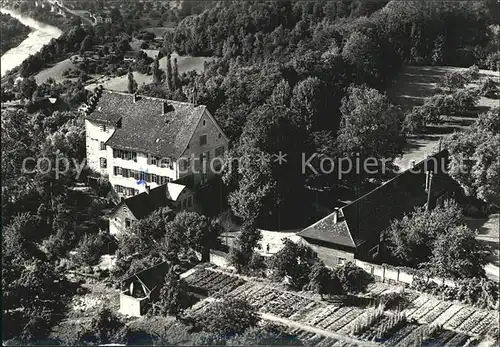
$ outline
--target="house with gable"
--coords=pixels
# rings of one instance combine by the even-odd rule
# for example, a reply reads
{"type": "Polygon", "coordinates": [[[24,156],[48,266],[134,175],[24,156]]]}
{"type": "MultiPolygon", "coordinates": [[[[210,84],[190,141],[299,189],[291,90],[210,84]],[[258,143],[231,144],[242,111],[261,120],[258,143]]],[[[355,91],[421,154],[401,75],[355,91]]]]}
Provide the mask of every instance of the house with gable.
{"type": "Polygon", "coordinates": [[[196,200],[197,191],[220,173],[223,162],[223,157],[228,148],[229,140],[205,106],[190,103],[109,91],[99,85],[81,110],[85,115],[87,165],[97,174],[108,178],[118,205],[112,212],[110,218],[110,231],[115,234],[127,229],[134,220],[139,220],[160,207],[169,206],[175,210],[199,211],[200,207],[196,200]]]}
{"type": "Polygon", "coordinates": [[[375,263],[383,250],[383,232],[390,227],[392,221],[401,218],[406,214],[413,212],[416,207],[426,206],[432,208],[459,193],[460,189],[455,181],[445,173],[448,162],[448,152],[443,150],[408,169],[367,194],[340,208],[336,208],[332,213],[299,232],[297,235],[301,237],[300,242],[310,248],[316,257],[320,259],[328,266],[336,266],[356,259],[375,263]]]}
{"type": "Polygon", "coordinates": [[[109,215],[109,231],[111,235],[118,235],[130,229],[134,223],[141,219],[146,217],[154,211],[163,207],[168,207],[174,211],[181,211],[200,212],[200,206],[196,203],[193,191],[184,185],[173,183],[168,183],[152,189],[147,188],[147,191],[123,200],[116,206],[112,210],[109,215]]]}

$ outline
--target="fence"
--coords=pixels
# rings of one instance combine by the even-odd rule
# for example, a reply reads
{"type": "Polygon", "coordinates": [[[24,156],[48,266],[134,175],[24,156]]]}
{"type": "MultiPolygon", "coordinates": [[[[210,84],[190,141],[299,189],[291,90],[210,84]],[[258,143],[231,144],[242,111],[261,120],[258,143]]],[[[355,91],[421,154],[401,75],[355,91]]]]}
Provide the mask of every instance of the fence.
{"type": "MultiPolygon", "coordinates": [[[[373,264],[355,259],[355,265],[361,268],[365,271],[370,274],[374,277],[376,281],[394,283],[398,284],[411,285],[416,276],[416,275],[402,269],[396,268],[390,266],[373,264]]],[[[448,279],[427,276],[422,274],[418,274],[418,278],[434,282],[440,285],[445,285],[451,287],[455,287],[456,283],[452,280],[448,279]]]]}

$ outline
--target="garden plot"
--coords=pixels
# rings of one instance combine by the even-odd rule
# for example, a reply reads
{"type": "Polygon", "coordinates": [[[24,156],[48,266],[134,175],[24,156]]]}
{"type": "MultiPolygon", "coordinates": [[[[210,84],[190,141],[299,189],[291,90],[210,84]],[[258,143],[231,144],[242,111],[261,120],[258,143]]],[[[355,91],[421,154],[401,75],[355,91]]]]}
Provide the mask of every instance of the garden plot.
{"type": "Polygon", "coordinates": [[[452,304],[449,308],[438,317],[433,323],[433,324],[437,325],[441,325],[443,326],[453,317],[464,307],[456,304],[452,304]]]}
{"type": "Polygon", "coordinates": [[[292,294],[284,292],[274,300],[268,303],[261,308],[261,312],[269,313],[281,317],[288,318],[298,312],[302,308],[310,306],[311,302],[312,301],[292,294]]]}
{"type": "Polygon", "coordinates": [[[448,302],[440,302],[439,304],[432,309],[426,314],[420,317],[419,322],[427,324],[429,324],[435,321],[442,314],[449,308],[453,305],[452,304],[448,302]]]}
{"type": "Polygon", "coordinates": [[[422,318],[425,315],[429,313],[440,304],[439,300],[433,298],[429,298],[428,301],[421,306],[408,316],[409,318],[418,320],[422,318]]]}
{"type": "Polygon", "coordinates": [[[221,297],[240,286],[246,283],[246,281],[237,276],[230,275],[225,273],[206,269],[199,269],[185,279],[190,286],[203,289],[207,291],[209,295],[213,295],[215,297],[221,297]]]}
{"type": "Polygon", "coordinates": [[[311,317],[308,321],[304,322],[309,325],[316,326],[322,321],[327,318],[331,316],[334,312],[338,310],[340,307],[334,305],[330,305],[320,311],[317,315],[311,316],[311,317]]]}
{"type": "Polygon", "coordinates": [[[455,334],[452,338],[447,341],[446,344],[442,345],[445,347],[449,347],[464,346],[470,338],[468,336],[461,334],[455,334]]]}
{"type": "Polygon", "coordinates": [[[325,307],[326,306],[321,303],[313,301],[311,301],[307,306],[303,307],[298,311],[289,317],[291,320],[299,322],[305,322],[311,319],[311,317],[315,317],[319,312],[325,308],[325,307]]]}
{"type": "Polygon", "coordinates": [[[316,324],[314,324],[314,326],[322,329],[326,329],[329,326],[334,323],[339,319],[353,309],[350,307],[342,307],[337,310],[336,310],[331,314],[327,316],[316,324]]]}
{"type": "Polygon", "coordinates": [[[346,325],[361,315],[363,311],[362,309],[356,307],[352,307],[351,309],[342,316],[340,317],[334,322],[326,327],[329,331],[337,332],[338,331],[346,325]]]}
{"type": "Polygon", "coordinates": [[[473,314],[474,310],[473,308],[464,306],[462,309],[445,324],[445,328],[453,329],[454,330],[458,328],[461,324],[473,314]]]}
{"type": "MultiPolygon", "coordinates": [[[[365,308],[354,306],[345,306],[328,303],[306,293],[288,291],[267,282],[255,281],[228,273],[211,269],[199,269],[185,279],[191,286],[201,288],[209,292],[210,297],[196,304],[189,311],[193,317],[203,313],[210,301],[224,297],[244,298],[261,313],[269,315],[267,319],[281,319],[283,324],[289,324],[290,328],[297,330],[292,333],[312,345],[344,346],[344,342],[333,338],[330,334],[336,334],[353,337],[359,341],[373,341],[395,347],[418,343],[426,346],[441,345],[457,346],[483,334],[494,325],[498,316],[492,311],[477,309],[456,303],[441,300],[431,295],[410,291],[405,293],[412,305],[399,313],[392,311],[385,311],[373,307],[365,308]],[[441,325],[444,329],[435,328],[441,325]]],[[[377,283],[369,287],[369,292],[373,297],[396,288],[385,284],[377,283]]]]}
{"type": "Polygon", "coordinates": [[[470,333],[482,320],[486,318],[486,316],[490,313],[483,311],[476,311],[461,324],[457,329],[458,330],[465,333],[470,333]]]}
{"type": "MultiPolygon", "coordinates": [[[[392,332],[388,338],[382,339],[381,338],[381,342],[385,345],[394,346],[404,339],[409,335],[416,329],[418,328],[418,326],[414,324],[406,324],[403,326],[395,332],[392,332]]],[[[388,333],[390,328],[386,330],[388,333]]]]}
{"type": "Polygon", "coordinates": [[[499,320],[499,313],[497,312],[491,312],[470,331],[471,333],[476,335],[480,335],[484,334],[490,330],[492,330],[492,327],[496,326],[498,330],[499,320]]]}

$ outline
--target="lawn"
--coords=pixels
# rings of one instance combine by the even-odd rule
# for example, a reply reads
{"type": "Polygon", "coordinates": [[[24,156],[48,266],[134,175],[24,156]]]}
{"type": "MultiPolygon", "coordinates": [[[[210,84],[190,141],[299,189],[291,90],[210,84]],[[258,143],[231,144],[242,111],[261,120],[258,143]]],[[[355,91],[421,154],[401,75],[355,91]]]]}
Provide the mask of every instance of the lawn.
{"type": "Polygon", "coordinates": [[[487,218],[466,218],[467,225],[474,230],[477,230],[477,239],[481,241],[490,251],[489,259],[490,263],[485,268],[488,278],[496,281],[500,280],[499,276],[500,272],[499,265],[500,267],[500,239],[499,235],[500,223],[500,214],[496,213],[491,215],[487,218]]]}
{"type": "Polygon", "coordinates": [[[69,68],[73,69],[77,69],[76,65],[72,63],[68,58],[64,60],[59,62],[50,67],[43,70],[34,76],[38,85],[46,81],[47,79],[52,78],[57,82],[61,82],[67,79],[67,78],[63,76],[63,72],[69,68]]]}
{"type": "MultiPolygon", "coordinates": [[[[84,326],[88,325],[100,309],[106,307],[110,308],[113,312],[117,312],[119,307],[119,291],[109,287],[97,280],[85,278],[81,286],[80,292],[73,297],[68,311],[65,316],[58,325],[54,327],[51,335],[55,338],[63,338],[76,337],[76,333],[84,326]]],[[[80,276],[76,277],[70,275],[69,278],[73,281],[77,281],[80,276]]]]}
{"type": "Polygon", "coordinates": [[[158,38],[163,38],[166,32],[172,32],[174,31],[174,27],[168,27],[164,26],[162,27],[152,27],[143,29],[145,30],[145,31],[153,33],[158,38]]]}
{"type": "MultiPolygon", "coordinates": [[[[438,83],[446,73],[467,70],[463,68],[434,66],[408,66],[395,78],[387,94],[395,105],[401,106],[404,111],[412,110],[411,108],[422,104],[425,98],[435,95],[438,83]]],[[[450,117],[442,124],[428,128],[428,134],[420,136],[413,136],[409,138],[402,157],[395,160],[395,164],[399,166],[401,170],[409,169],[412,159],[417,163],[422,160],[439,149],[439,141],[442,137],[455,131],[459,131],[469,126],[474,120],[478,113],[484,112],[491,108],[499,105],[499,100],[481,97],[477,108],[465,117],[450,117]]],[[[480,80],[488,78],[488,77],[498,79],[498,72],[487,70],[480,70],[480,80]]],[[[477,81],[475,81],[466,87],[472,87],[477,86],[477,81]]]]}
{"type": "MultiPolygon", "coordinates": [[[[203,71],[205,62],[209,62],[214,60],[214,58],[185,56],[180,56],[175,53],[172,55],[172,59],[177,58],[178,62],[178,68],[179,74],[193,70],[199,72],[203,71]]],[[[119,77],[104,77],[97,83],[103,85],[105,89],[123,92],[127,92],[128,80],[127,75],[119,77]]],[[[146,84],[152,83],[152,76],[145,75],[134,71],[134,77],[139,86],[146,84]]],[[[144,50],[145,53],[154,58],[158,54],[158,50],[144,50]]],[[[167,66],[167,58],[165,57],[160,60],[160,68],[165,70],[167,66]]],[[[95,82],[86,86],[87,89],[93,89],[97,86],[95,82]]]]}

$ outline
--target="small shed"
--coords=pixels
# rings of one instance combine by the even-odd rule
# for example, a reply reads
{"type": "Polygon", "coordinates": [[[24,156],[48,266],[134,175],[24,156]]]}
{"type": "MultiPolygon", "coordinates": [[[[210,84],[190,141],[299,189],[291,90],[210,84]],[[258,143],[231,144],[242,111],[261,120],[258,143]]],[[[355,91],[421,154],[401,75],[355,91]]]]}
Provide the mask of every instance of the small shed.
{"type": "Polygon", "coordinates": [[[126,315],[139,317],[145,314],[151,306],[151,303],[158,299],[160,289],[163,283],[165,277],[170,267],[170,263],[165,261],[133,275],[122,281],[121,285],[120,300],[120,313],[126,315]]]}

